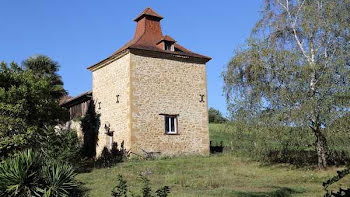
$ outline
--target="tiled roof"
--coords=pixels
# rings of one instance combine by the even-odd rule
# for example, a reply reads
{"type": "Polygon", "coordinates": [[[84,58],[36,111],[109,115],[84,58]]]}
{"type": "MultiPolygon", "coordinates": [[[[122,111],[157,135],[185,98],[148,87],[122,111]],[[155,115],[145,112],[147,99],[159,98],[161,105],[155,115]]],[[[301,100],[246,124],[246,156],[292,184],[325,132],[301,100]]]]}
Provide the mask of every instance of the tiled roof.
{"type": "Polygon", "coordinates": [[[93,70],[96,67],[102,64],[111,60],[121,54],[125,51],[129,49],[135,49],[163,53],[171,54],[179,56],[187,56],[195,58],[200,59],[204,62],[208,61],[212,58],[205,56],[201,55],[193,52],[183,47],[177,43],[174,39],[167,35],[163,36],[161,29],[160,20],[164,17],[162,17],[150,8],[146,8],[135,20],[137,23],[136,30],[133,39],[119,49],[110,56],[96,64],[88,67],[89,70],[93,70]],[[166,50],[157,44],[164,40],[174,42],[175,51],[166,50]]]}
{"type": "Polygon", "coordinates": [[[152,16],[159,19],[160,20],[164,18],[158,14],[152,9],[149,7],[147,7],[144,11],[135,18],[134,21],[136,21],[136,22],[142,18],[142,17],[147,15],[148,16],[152,16]]]}
{"type": "Polygon", "coordinates": [[[175,43],[176,42],[173,38],[168,35],[167,35],[163,36],[163,38],[159,41],[162,42],[160,41],[165,41],[174,42],[175,43]]]}
{"type": "Polygon", "coordinates": [[[87,91],[89,92],[86,92],[74,97],[68,96],[64,101],[60,102],[60,106],[67,107],[68,107],[77,103],[78,103],[91,99],[92,95],[92,91],[87,91]]]}

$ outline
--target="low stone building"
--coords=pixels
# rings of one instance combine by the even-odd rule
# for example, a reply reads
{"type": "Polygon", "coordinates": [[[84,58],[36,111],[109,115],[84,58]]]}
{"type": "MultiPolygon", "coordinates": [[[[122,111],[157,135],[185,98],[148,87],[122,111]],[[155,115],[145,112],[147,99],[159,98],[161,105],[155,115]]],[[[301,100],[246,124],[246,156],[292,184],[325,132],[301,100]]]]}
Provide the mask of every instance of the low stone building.
{"type": "Polygon", "coordinates": [[[110,56],[96,64],[87,68],[92,72],[92,91],[64,102],[63,106],[70,108],[71,118],[82,116],[86,113],[86,103],[93,101],[95,105],[95,110],[100,116],[100,127],[98,137],[97,155],[99,155],[104,147],[111,147],[112,142],[123,143],[126,149],[136,154],[149,153],[156,153],[168,155],[181,154],[209,154],[208,112],[207,97],[206,64],[211,58],[192,52],[178,44],[174,39],[167,35],[162,35],[160,21],[164,18],[148,7],[134,20],[137,24],[133,39],[110,56]]]}

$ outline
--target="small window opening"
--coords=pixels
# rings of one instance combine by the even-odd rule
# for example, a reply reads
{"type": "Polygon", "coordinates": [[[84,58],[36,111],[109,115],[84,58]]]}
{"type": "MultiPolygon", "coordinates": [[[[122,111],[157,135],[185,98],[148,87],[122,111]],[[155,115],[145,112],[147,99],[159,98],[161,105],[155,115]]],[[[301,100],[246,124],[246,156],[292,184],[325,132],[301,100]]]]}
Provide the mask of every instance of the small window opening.
{"type": "Polygon", "coordinates": [[[173,116],[167,115],[165,117],[165,133],[168,134],[177,134],[177,125],[178,121],[177,120],[177,116],[173,116]]]}
{"type": "Polygon", "coordinates": [[[170,42],[164,41],[164,50],[173,51],[174,51],[174,48],[172,43],[170,42]]]}

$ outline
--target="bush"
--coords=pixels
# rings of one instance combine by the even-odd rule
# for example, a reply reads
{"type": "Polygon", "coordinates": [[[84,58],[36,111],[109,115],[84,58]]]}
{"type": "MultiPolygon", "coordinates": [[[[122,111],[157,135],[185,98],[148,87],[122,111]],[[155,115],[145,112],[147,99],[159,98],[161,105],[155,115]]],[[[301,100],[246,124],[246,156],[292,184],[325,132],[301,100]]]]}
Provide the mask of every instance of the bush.
{"type": "Polygon", "coordinates": [[[117,164],[118,163],[122,162],[126,155],[126,151],[122,142],[120,149],[118,149],[118,145],[117,143],[113,143],[112,148],[110,151],[107,147],[104,147],[100,157],[96,160],[95,165],[97,167],[110,167],[117,164]]]}
{"type": "Polygon", "coordinates": [[[46,158],[55,160],[63,163],[67,163],[71,165],[76,168],[79,168],[82,163],[84,159],[82,155],[79,140],[76,131],[72,130],[63,130],[58,133],[52,128],[46,130],[45,138],[41,139],[40,150],[46,158]]]}
{"type": "Polygon", "coordinates": [[[227,120],[222,114],[220,111],[215,109],[211,107],[210,109],[209,107],[208,113],[209,119],[209,123],[222,123],[227,122],[227,120]]]}
{"type": "Polygon", "coordinates": [[[140,196],[145,197],[151,197],[155,196],[160,197],[167,197],[170,192],[170,188],[167,186],[165,186],[159,189],[155,192],[155,195],[153,195],[152,190],[149,179],[148,179],[144,176],[140,175],[140,178],[143,183],[143,188],[142,186],[141,193],[143,195],[136,195],[132,192],[128,190],[127,181],[123,179],[124,178],[120,175],[118,175],[117,179],[117,183],[116,187],[112,190],[112,197],[127,197],[129,192],[130,194],[130,196],[137,197],[137,196],[140,197],[140,196]]]}
{"type": "Polygon", "coordinates": [[[339,171],[337,171],[337,175],[331,178],[324,182],[323,183],[324,191],[325,189],[326,193],[324,196],[325,197],[343,197],[350,196],[350,188],[344,188],[346,189],[341,188],[336,192],[330,191],[328,188],[328,187],[337,182],[338,182],[346,176],[350,174],[350,168],[346,168],[346,169],[339,171]]]}
{"type": "Polygon", "coordinates": [[[28,151],[21,152],[13,158],[9,158],[5,160],[0,165],[0,196],[10,196],[8,197],[17,196],[44,196],[48,197],[55,196],[77,196],[80,192],[80,184],[75,179],[76,174],[71,166],[53,161],[46,160],[42,155],[31,150],[26,150],[28,151]]]}
{"type": "Polygon", "coordinates": [[[0,196],[39,196],[40,192],[37,188],[40,184],[40,172],[42,165],[41,156],[37,153],[35,153],[30,150],[23,152],[18,154],[18,155],[11,159],[4,160],[2,164],[0,164],[0,196]]]}
{"type": "Polygon", "coordinates": [[[63,88],[63,83],[58,73],[59,64],[48,57],[39,55],[40,56],[31,57],[24,61],[22,67],[15,63],[9,65],[0,62],[0,152],[0,160],[4,159],[9,156],[12,156],[25,149],[30,148],[36,148],[40,142],[40,137],[45,137],[43,132],[48,126],[56,125],[61,121],[66,121],[66,110],[59,106],[59,99],[67,93],[63,88]]]}

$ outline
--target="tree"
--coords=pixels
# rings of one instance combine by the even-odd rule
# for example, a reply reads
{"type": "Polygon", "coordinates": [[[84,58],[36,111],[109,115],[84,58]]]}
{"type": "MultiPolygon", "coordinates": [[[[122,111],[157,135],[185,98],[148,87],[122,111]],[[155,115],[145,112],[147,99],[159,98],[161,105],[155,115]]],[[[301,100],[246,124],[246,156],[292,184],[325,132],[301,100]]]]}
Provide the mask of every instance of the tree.
{"type": "Polygon", "coordinates": [[[209,119],[209,123],[223,123],[227,121],[228,120],[224,117],[223,116],[220,111],[211,107],[211,109],[210,107],[208,111],[209,119]]]}
{"type": "Polygon", "coordinates": [[[226,94],[230,113],[243,112],[249,115],[251,119],[263,117],[269,119],[263,124],[278,124],[288,126],[298,126],[309,127],[315,137],[315,147],[317,152],[319,168],[325,168],[327,164],[327,141],[324,133],[326,128],[335,120],[340,118],[349,110],[350,102],[347,98],[349,94],[350,70],[350,2],[346,0],[265,0],[262,18],[258,21],[244,47],[237,49],[223,74],[225,86],[224,90],[226,94]]]}
{"type": "Polygon", "coordinates": [[[0,159],[25,148],[38,146],[44,131],[49,127],[55,126],[60,120],[64,120],[65,114],[64,109],[59,106],[59,99],[66,93],[63,87],[63,83],[57,73],[58,68],[58,64],[45,56],[37,56],[26,59],[21,67],[14,63],[8,65],[4,63],[0,63],[0,159]]]}
{"type": "Polygon", "coordinates": [[[84,139],[83,141],[84,143],[82,148],[83,154],[85,157],[90,158],[94,158],[96,155],[96,148],[98,141],[98,136],[100,124],[100,114],[96,114],[95,106],[94,102],[90,102],[89,105],[86,115],[81,119],[81,125],[82,131],[84,135],[84,139]]]}

